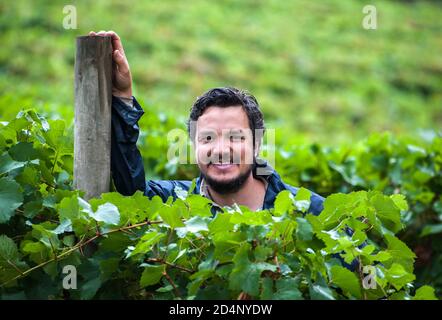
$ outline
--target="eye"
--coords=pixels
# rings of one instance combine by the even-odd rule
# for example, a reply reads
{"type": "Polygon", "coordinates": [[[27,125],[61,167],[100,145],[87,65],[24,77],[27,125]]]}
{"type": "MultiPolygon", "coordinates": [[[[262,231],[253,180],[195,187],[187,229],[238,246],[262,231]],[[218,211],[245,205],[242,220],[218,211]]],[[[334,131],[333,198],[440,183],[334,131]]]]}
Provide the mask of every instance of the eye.
{"type": "Polygon", "coordinates": [[[213,139],[212,135],[205,135],[201,137],[200,140],[200,141],[204,143],[208,143],[212,141],[213,139]]]}

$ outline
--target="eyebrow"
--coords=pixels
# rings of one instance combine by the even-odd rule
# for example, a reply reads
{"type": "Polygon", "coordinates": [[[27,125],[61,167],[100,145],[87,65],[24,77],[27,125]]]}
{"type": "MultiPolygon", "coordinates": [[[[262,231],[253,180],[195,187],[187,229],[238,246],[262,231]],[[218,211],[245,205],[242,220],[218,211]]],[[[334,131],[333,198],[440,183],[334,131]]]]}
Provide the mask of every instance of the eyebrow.
{"type": "Polygon", "coordinates": [[[241,129],[230,129],[230,131],[228,132],[233,133],[243,133],[243,130],[241,129]]]}
{"type": "MultiPolygon", "coordinates": [[[[233,134],[232,133],[236,134],[240,133],[240,134],[244,133],[244,130],[241,128],[237,129],[225,129],[224,128],[223,133],[233,134]]],[[[217,130],[205,129],[203,130],[198,132],[198,136],[206,135],[209,134],[217,134],[216,131],[217,130]]]]}
{"type": "Polygon", "coordinates": [[[199,135],[211,134],[216,133],[215,130],[206,129],[206,130],[199,131],[198,134],[199,135]]]}

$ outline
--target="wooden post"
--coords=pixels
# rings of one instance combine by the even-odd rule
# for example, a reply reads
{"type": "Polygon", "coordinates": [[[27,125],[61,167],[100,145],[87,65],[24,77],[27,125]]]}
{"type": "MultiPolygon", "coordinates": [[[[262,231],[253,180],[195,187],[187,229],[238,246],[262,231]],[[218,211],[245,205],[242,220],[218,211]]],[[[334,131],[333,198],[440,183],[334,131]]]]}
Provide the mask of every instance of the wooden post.
{"type": "Polygon", "coordinates": [[[110,37],[92,36],[77,37],[76,44],[75,77],[75,110],[74,139],[74,188],[85,191],[85,199],[98,197],[103,193],[109,191],[110,183],[111,123],[112,83],[112,45],[110,37]]]}

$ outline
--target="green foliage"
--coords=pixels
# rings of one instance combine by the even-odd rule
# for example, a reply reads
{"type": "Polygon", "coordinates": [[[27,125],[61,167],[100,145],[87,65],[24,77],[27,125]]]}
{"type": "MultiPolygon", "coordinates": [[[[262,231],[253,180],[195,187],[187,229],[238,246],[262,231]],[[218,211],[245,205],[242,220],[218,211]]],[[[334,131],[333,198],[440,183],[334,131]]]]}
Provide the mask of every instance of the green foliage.
{"type": "Polygon", "coordinates": [[[14,212],[14,210],[18,208],[23,202],[23,197],[19,190],[19,184],[12,180],[5,178],[0,178],[0,205],[2,209],[0,217],[0,223],[8,222],[14,212]]]}
{"type": "Polygon", "coordinates": [[[352,145],[332,148],[315,145],[306,146],[294,145],[284,145],[276,149],[276,158],[277,170],[287,183],[294,185],[301,185],[328,197],[327,202],[339,203],[342,196],[334,193],[364,190],[377,190],[392,196],[389,200],[378,196],[372,197],[370,201],[379,211],[379,218],[386,220],[387,231],[379,230],[382,234],[389,231],[398,232],[397,237],[407,244],[417,255],[416,268],[417,282],[422,285],[426,283],[433,283],[439,296],[442,292],[442,239],[441,234],[442,208],[442,135],[432,135],[421,138],[398,138],[389,133],[371,135],[367,139],[352,145]],[[401,217],[394,214],[396,206],[402,211],[401,217]]]}
{"type": "MultiPolygon", "coordinates": [[[[436,299],[434,288],[425,285],[416,290],[414,264],[416,256],[398,236],[406,225],[407,202],[403,196],[396,194],[388,196],[376,190],[331,194],[325,202],[324,209],[317,217],[309,213],[310,195],[308,189],[300,189],[296,197],[285,191],[278,195],[274,209],[254,212],[243,206],[227,207],[212,217],[209,199],[180,190],[178,200],[164,203],[157,197],[147,198],[140,191],[128,198],[111,192],[86,202],[79,191],[71,190],[72,162],[71,147],[59,141],[69,141],[69,134],[63,134],[63,126],[60,121],[46,121],[30,109],[21,113],[14,120],[0,127],[1,157],[5,159],[0,178],[2,191],[17,194],[0,224],[0,293],[2,298],[17,296],[28,298],[59,299],[204,299],[218,298],[235,299],[244,294],[256,299],[436,299]],[[78,274],[78,290],[63,290],[63,268],[66,264],[75,266],[78,274]],[[365,286],[366,266],[374,268],[375,288],[365,286]],[[344,262],[359,264],[354,270],[346,268],[344,262]],[[16,155],[17,148],[23,151],[16,155]]],[[[2,199],[8,204],[9,196],[2,199]]]]}

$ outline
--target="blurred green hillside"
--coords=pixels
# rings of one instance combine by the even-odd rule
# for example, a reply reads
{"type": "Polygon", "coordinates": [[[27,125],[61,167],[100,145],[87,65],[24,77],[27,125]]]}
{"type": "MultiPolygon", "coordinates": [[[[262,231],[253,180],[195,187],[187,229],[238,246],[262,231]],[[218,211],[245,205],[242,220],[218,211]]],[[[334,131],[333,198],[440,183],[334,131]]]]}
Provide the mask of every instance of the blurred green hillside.
{"type": "Polygon", "coordinates": [[[439,129],[442,122],[442,4],[438,1],[374,1],[378,15],[378,30],[366,30],[361,27],[364,1],[303,1],[258,0],[234,1],[167,1],[161,0],[139,1],[70,1],[77,9],[78,30],[64,30],[63,25],[65,1],[12,1],[0,0],[0,119],[10,119],[23,107],[33,107],[46,112],[51,116],[73,119],[73,71],[76,36],[86,34],[91,30],[115,30],[122,37],[134,77],[135,95],[147,103],[147,108],[185,117],[195,98],[210,87],[232,85],[247,89],[257,97],[264,111],[268,125],[283,128],[302,138],[329,144],[363,138],[370,132],[389,130],[398,134],[414,135],[421,130],[439,129]]]}

